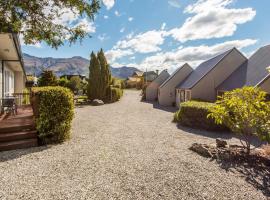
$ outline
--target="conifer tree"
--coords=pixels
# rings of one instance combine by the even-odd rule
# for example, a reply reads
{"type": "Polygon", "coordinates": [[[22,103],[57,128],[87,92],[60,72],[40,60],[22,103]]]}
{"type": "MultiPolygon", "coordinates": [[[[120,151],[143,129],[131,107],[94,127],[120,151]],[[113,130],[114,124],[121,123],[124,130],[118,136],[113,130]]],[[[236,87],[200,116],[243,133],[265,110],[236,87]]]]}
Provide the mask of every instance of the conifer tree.
{"type": "Polygon", "coordinates": [[[100,86],[101,94],[103,98],[101,99],[105,99],[106,97],[106,92],[109,86],[110,86],[111,74],[108,63],[107,62],[106,58],[104,54],[103,50],[102,48],[98,54],[98,57],[101,69],[100,86]]]}
{"type": "Polygon", "coordinates": [[[92,52],[91,55],[91,57],[89,71],[89,80],[88,93],[89,99],[93,100],[94,99],[100,99],[101,95],[100,90],[100,79],[101,73],[100,68],[100,64],[94,52],[92,52]]]}
{"type": "Polygon", "coordinates": [[[89,82],[88,89],[89,99],[94,100],[92,99],[97,99],[106,100],[107,92],[110,86],[111,82],[111,74],[110,67],[107,62],[106,58],[102,49],[98,52],[97,57],[92,51],[91,56],[89,71],[89,82]]]}

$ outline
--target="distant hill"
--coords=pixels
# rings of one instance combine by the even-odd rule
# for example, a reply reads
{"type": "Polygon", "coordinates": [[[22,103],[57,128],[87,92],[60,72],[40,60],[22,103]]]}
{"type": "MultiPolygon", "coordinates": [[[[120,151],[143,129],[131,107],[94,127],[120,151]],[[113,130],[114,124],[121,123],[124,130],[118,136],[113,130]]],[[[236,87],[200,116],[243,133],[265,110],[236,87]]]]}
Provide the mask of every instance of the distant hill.
{"type": "MultiPolygon", "coordinates": [[[[75,56],[71,58],[54,58],[50,57],[44,58],[37,57],[26,54],[23,54],[24,62],[27,75],[28,74],[35,74],[38,76],[40,75],[43,69],[53,70],[56,74],[58,76],[60,76],[64,74],[73,74],[88,75],[89,71],[88,66],[89,68],[89,60],[81,57],[79,56],[75,56]]],[[[125,79],[126,78],[132,75],[134,71],[140,71],[136,68],[123,66],[124,67],[117,68],[111,67],[112,76],[125,79]]]]}

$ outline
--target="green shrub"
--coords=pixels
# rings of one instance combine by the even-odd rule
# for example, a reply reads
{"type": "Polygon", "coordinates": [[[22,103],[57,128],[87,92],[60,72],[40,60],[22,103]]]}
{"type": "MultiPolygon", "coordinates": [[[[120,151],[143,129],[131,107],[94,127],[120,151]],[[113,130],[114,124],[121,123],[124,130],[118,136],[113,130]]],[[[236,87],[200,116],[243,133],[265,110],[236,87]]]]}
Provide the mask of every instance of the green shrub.
{"type": "Polygon", "coordinates": [[[108,102],[112,103],[120,100],[120,99],[123,95],[123,90],[118,88],[112,87],[110,88],[108,88],[107,93],[107,102],[108,102]]]}
{"type": "Polygon", "coordinates": [[[258,88],[250,87],[244,87],[229,92],[225,92],[223,96],[217,101],[215,106],[210,110],[209,118],[214,119],[217,124],[223,123],[228,127],[235,133],[240,135],[245,139],[241,142],[247,150],[248,155],[251,149],[251,143],[253,139],[253,136],[257,136],[261,140],[270,143],[270,103],[266,101],[266,93],[258,88]]]}
{"type": "Polygon", "coordinates": [[[69,89],[62,87],[58,86],[56,87],[38,87],[32,89],[32,96],[31,100],[36,119],[36,123],[39,137],[42,142],[46,144],[55,143],[60,143],[70,138],[71,123],[74,115],[74,106],[73,95],[69,89]]]}
{"type": "Polygon", "coordinates": [[[174,116],[174,121],[179,122],[181,125],[189,127],[196,128],[213,131],[223,131],[228,130],[222,125],[217,125],[214,121],[214,120],[207,117],[207,116],[210,112],[210,109],[216,104],[212,103],[203,102],[195,101],[191,101],[187,102],[181,103],[179,111],[176,112],[174,116]]]}

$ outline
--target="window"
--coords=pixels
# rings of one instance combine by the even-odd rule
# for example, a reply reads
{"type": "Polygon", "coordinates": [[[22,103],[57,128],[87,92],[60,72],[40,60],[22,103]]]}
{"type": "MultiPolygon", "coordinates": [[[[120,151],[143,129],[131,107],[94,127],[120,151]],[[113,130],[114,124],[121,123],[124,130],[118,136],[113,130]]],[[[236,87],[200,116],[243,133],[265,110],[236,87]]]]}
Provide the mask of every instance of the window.
{"type": "Polygon", "coordinates": [[[224,95],[224,91],[218,91],[217,94],[218,97],[222,97],[224,95]]]}
{"type": "Polygon", "coordinates": [[[182,90],[180,92],[180,102],[184,102],[185,100],[185,92],[186,91],[182,90]]]}
{"type": "Polygon", "coordinates": [[[188,90],[186,92],[186,101],[190,101],[191,99],[191,92],[192,91],[188,90]]]}
{"type": "Polygon", "coordinates": [[[7,69],[4,73],[4,88],[5,96],[9,96],[13,94],[11,93],[14,93],[14,75],[11,71],[7,71],[7,69]]]}

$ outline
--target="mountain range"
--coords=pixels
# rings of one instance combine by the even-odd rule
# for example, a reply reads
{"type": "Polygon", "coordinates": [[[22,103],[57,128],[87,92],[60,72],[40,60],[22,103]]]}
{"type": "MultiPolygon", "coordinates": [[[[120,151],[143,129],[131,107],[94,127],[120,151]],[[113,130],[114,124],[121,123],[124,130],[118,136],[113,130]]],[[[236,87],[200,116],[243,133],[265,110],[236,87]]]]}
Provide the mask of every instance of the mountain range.
{"type": "MultiPolygon", "coordinates": [[[[71,58],[56,58],[48,57],[44,58],[28,55],[30,54],[23,54],[24,63],[26,71],[27,74],[31,74],[34,75],[39,76],[43,70],[50,70],[54,71],[57,76],[66,75],[77,74],[84,75],[88,76],[89,72],[89,66],[90,62],[89,60],[79,56],[75,56],[71,58]]],[[[136,68],[123,66],[124,67],[115,68],[117,67],[111,67],[112,76],[120,78],[125,79],[133,74],[134,71],[141,71],[136,68]]]]}

